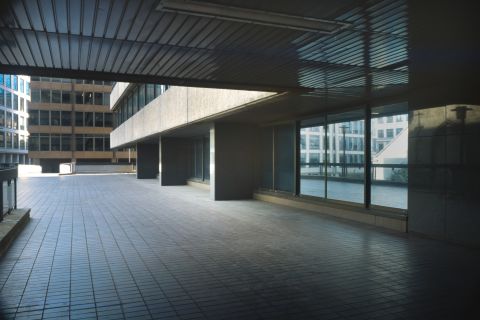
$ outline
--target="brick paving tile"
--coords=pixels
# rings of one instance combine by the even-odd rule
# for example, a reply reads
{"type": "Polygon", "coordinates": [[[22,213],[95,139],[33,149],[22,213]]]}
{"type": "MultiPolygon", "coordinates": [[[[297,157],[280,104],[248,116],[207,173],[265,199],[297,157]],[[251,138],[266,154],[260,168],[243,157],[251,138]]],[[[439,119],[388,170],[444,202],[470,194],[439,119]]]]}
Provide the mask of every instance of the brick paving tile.
{"type": "Polygon", "coordinates": [[[0,309],[5,319],[301,319],[468,319],[480,319],[477,299],[480,295],[480,251],[406,234],[401,234],[332,218],[309,212],[252,200],[238,201],[211,201],[206,191],[184,186],[162,188],[157,180],[136,180],[133,175],[73,175],[19,178],[19,206],[32,208],[30,221],[0,262],[0,309]]]}

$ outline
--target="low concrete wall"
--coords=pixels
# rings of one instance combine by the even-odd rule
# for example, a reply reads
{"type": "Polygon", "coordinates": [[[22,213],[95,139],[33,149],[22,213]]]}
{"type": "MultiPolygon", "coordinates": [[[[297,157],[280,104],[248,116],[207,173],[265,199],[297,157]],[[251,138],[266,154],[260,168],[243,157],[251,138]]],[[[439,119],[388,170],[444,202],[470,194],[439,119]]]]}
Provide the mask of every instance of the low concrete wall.
{"type": "Polygon", "coordinates": [[[171,87],[163,94],[155,99],[129,119],[114,130],[110,136],[111,148],[117,148],[153,135],[198,121],[216,117],[232,111],[240,109],[252,103],[275,96],[278,93],[266,92],[237,90],[197,88],[177,87],[171,87]]]}
{"type": "Polygon", "coordinates": [[[284,196],[278,196],[270,194],[257,192],[258,193],[254,193],[254,199],[305,210],[313,211],[343,219],[362,223],[376,226],[401,232],[407,232],[407,220],[406,216],[396,216],[392,214],[376,212],[372,211],[369,212],[364,209],[344,206],[320,203],[304,199],[292,198],[284,196]]]}
{"type": "Polygon", "coordinates": [[[75,173],[127,173],[131,173],[135,172],[133,165],[127,164],[123,165],[104,164],[106,165],[96,164],[91,164],[93,165],[85,164],[77,164],[76,166],[75,173]]]}
{"type": "Polygon", "coordinates": [[[38,165],[24,165],[20,164],[19,166],[18,164],[18,175],[19,177],[26,176],[33,174],[41,174],[42,172],[42,167],[38,165]]]}

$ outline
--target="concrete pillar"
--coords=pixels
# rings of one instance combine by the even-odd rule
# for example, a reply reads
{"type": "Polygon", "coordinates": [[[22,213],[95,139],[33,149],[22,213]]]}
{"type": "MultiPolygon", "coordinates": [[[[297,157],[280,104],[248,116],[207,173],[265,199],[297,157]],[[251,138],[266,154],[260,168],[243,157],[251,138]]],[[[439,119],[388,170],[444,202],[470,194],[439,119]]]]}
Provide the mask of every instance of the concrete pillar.
{"type": "Polygon", "coordinates": [[[180,138],[162,137],[160,144],[160,178],[162,186],[181,185],[185,185],[190,175],[191,147],[190,139],[184,138],[180,138]]]}
{"type": "Polygon", "coordinates": [[[410,117],[409,122],[409,160],[408,231],[465,244],[480,246],[480,189],[477,184],[480,180],[478,142],[480,134],[480,97],[478,93],[477,79],[480,72],[480,33],[472,30],[477,30],[475,2],[461,0],[453,5],[447,0],[436,1],[433,6],[429,1],[419,1],[411,0],[409,4],[409,45],[410,49],[409,96],[410,117]]]}
{"type": "Polygon", "coordinates": [[[137,143],[137,179],[156,179],[159,172],[159,143],[137,143]]]}
{"type": "Polygon", "coordinates": [[[210,194],[212,199],[217,200],[224,200],[247,199],[252,198],[254,186],[254,170],[256,131],[255,127],[243,124],[221,123],[215,123],[210,132],[210,194]]]}

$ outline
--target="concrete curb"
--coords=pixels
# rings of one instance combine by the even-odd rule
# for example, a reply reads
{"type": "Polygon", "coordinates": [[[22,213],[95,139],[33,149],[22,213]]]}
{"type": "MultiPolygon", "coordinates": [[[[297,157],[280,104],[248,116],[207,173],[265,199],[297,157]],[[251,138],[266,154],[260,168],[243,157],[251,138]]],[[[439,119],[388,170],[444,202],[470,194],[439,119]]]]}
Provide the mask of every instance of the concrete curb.
{"type": "Polygon", "coordinates": [[[12,213],[5,216],[2,222],[0,222],[0,257],[2,257],[18,234],[22,231],[24,227],[30,219],[30,209],[15,209],[12,213]]]}

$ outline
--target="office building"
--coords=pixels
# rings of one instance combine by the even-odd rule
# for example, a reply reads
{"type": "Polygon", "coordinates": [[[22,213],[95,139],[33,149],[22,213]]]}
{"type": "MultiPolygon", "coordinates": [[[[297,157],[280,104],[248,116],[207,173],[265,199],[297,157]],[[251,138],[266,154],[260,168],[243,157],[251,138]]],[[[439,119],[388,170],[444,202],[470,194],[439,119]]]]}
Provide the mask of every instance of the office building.
{"type": "Polygon", "coordinates": [[[29,156],[31,163],[42,166],[43,172],[58,172],[60,163],[74,163],[107,164],[121,162],[127,162],[132,160],[132,154],[127,151],[111,151],[110,146],[110,134],[113,124],[112,115],[108,107],[112,83],[107,81],[93,81],[89,80],[41,77],[32,77],[31,85],[32,99],[29,115],[28,129],[30,134],[29,147],[29,156]]]}
{"type": "Polygon", "coordinates": [[[30,77],[5,74],[0,74],[0,164],[24,164],[28,163],[28,135],[27,128],[28,108],[30,101],[30,77]]]}

